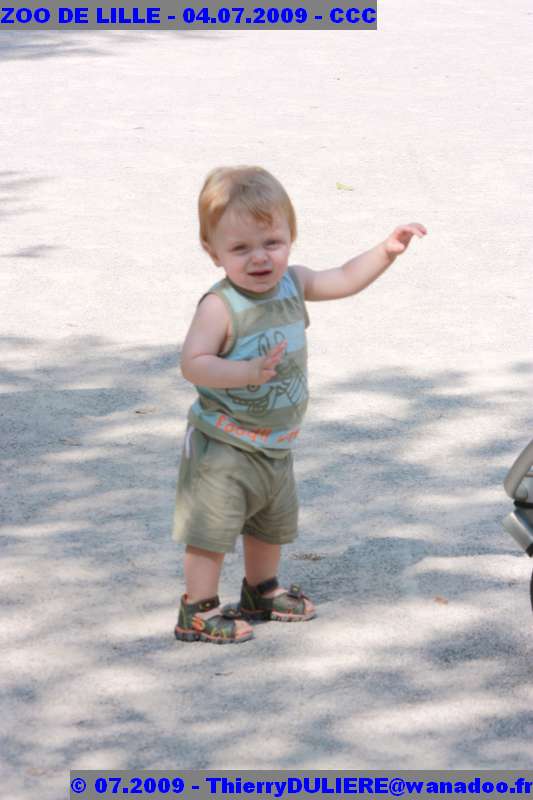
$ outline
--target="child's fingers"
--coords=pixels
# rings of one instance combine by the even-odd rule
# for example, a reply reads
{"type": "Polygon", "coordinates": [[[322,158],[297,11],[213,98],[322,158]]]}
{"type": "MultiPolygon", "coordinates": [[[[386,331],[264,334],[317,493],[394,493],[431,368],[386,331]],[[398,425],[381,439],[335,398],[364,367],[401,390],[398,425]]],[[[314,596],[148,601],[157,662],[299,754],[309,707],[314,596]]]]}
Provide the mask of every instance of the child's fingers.
{"type": "Polygon", "coordinates": [[[267,357],[263,364],[263,368],[272,368],[281,362],[283,356],[281,354],[273,356],[267,357]]]}
{"type": "Polygon", "coordinates": [[[277,375],[275,367],[282,360],[287,344],[286,342],[282,342],[271,349],[266,355],[259,359],[259,368],[262,382],[265,382],[277,375]]]}
{"type": "Polygon", "coordinates": [[[270,357],[278,356],[278,354],[281,358],[287,346],[287,342],[283,341],[274,347],[266,354],[270,357]]]}
{"type": "Polygon", "coordinates": [[[283,351],[287,346],[287,341],[285,340],[272,347],[268,354],[270,354],[283,351]]]}
{"type": "Polygon", "coordinates": [[[400,227],[404,231],[409,231],[413,234],[417,235],[420,239],[421,237],[427,234],[427,229],[423,225],[419,223],[414,222],[400,227]]]}
{"type": "Polygon", "coordinates": [[[279,363],[282,359],[288,342],[282,342],[270,350],[264,358],[263,366],[271,366],[274,364],[279,363]]]}

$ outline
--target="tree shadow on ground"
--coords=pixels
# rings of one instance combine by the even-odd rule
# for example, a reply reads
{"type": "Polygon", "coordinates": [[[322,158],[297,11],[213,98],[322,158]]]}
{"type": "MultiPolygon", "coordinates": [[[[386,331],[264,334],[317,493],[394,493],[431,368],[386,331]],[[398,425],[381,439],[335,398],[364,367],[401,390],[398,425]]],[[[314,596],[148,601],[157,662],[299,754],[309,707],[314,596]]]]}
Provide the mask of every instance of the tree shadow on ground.
{"type": "Polygon", "coordinates": [[[83,56],[100,58],[118,55],[120,48],[130,44],[137,46],[141,42],[166,35],[178,38],[185,37],[189,39],[208,39],[214,43],[222,36],[227,40],[228,32],[192,30],[166,31],[147,31],[140,29],[130,31],[122,30],[103,30],[89,31],[64,29],[60,31],[48,30],[26,30],[3,31],[0,40],[0,61],[39,61],[45,59],[83,56]]]}
{"type": "MultiPolygon", "coordinates": [[[[173,347],[118,345],[96,336],[71,336],[47,345],[35,339],[6,337],[1,342],[0,400],[2,508],[4,658],[1,667],[7,735],[2,743],[3,759],[24,778],[7,778],[6,793],[28,798],[37,786],[43,799],[57,797],[69,768],[394,768],[524,768],[528,762],[533,713],[527,710],[531,652],[527,590],[529,564],[500,526],[510,506],[501,486],[505,473],[529,438],[527,377],[531,366],[520,362],[503,369],[499,384],[481,391],[467,372],[441,370],[423,376],[399,367],[352,373],[346,381],[325,383],[315,392],[297,456],[301,509],[301,537],[288,547],[281,577],[303,583],[319,605],[319,618],[305,626],[258,624],[254,642],[228,648],[178,644],[171,636],[183,575],[170,531],[180,449],[192,390],[178,375],[179,352],[173,347]]],[[[224,600],[236,596],[242,573],[240,552],[227,557],[221,589],[224,600]]]]}
{"type": "MultiPolygon", "coordinates": [[[[10,217],[39,210],[39,207],[33,206],[28,206],[25,202],[25,193],[30,190],[39,185],[52,179],[48,176],[27,178],[20,172],[9,170],[0,171],[0,222],[8,221],[10,217]]],[[[36,245],[27,249],[34,251],[40,247],[46,248],[46,245],[36,245]]],[[[11,255],[19,255],[19,252],[14,254],[2,254],[6,256],[11,255]]]]}

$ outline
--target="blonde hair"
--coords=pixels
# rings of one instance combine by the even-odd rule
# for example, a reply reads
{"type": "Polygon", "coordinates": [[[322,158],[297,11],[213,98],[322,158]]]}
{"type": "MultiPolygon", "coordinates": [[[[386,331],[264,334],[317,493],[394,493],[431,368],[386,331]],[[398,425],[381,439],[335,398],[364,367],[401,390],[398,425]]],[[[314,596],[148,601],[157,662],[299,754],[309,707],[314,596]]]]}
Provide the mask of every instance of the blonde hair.
{"type": "Polygon", "coordinates": [[[295,212],[287,193],[279,181],[263,168],[254,166],[238,166],[214,168],[207,176],[199,196],[198,206],[200,229],[200,239],[204,249],[209,242],[210,236],[227,208],[231,207],[250,214],[258,221],[272,224],[274,211],[279,211],[284,215],[288,223],[292,242],[296,239],[297,232],[295,212]]]}

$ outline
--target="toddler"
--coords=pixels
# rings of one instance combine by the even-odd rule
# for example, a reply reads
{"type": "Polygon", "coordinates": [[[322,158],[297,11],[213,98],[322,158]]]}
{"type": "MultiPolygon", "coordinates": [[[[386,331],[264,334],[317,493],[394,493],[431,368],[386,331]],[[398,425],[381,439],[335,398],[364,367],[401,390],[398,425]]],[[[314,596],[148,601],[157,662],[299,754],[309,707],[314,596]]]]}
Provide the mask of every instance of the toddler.
{"type": "Polygon", "coordinates": [[[427,230],[417,222],[398,227],[381,243],[337,268],[317,272],[303,266],[289,266],[290,249],[296,237],[296,217],[290,200],[282,185],[262,167],[215,168],[207,177],[199,197],[200,244],[225,275],[200,298],[183,346],[181,368],[184,378],[194,384],[199,396],[190,408],[179,472],[172,538],[186,545],[184,566],[186,593],[182,596],[175,635],[180,641],[243,642],[254,637],[250,621],[261,619],[296,622],[313,619],[316,608],[297,584],[280,587],[277,577],[282,545],[293,541],[297,535],[298,500],[293,472],[292,446],[298,435],[308,402],[306,328],[309,324],[305,301],[335,300],[357,294],[383,273],[408,246],[413,235],[423,237],[427,230]],[[225,553],[234,551],[237,537],[243,534],[244,576],[238,609],[220,606],[218,582],[225,553]]]}

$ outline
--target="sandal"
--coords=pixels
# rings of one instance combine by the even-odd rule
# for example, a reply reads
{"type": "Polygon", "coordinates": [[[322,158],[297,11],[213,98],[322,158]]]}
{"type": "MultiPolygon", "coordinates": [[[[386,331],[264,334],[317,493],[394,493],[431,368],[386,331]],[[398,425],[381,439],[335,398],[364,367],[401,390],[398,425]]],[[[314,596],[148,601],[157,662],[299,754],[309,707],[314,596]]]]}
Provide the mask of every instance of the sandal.
{"type": "Polygon", "coordinates": [[[287,622],[305,621],[314,618],[316,614],[315,610],[306,612],[305,599],[309,599],[302,591],[298,584],[291,584],[289,590],[276,596],[268,598],[262,596],[280,586],[276,576],[254,587],[250,586],[244,577],[241,592],[240,610],[245,619],[260,619],[287,622]]]}
{"type": "Polygon", "coordinates": [[[218,596],[190,604],[186,602],[186,594],[181,599],[178,621],[175,627],[175,635],[176,639],[187,642],[202,641],[221,644],[232,643],[239,643],[253,638],[253,631],[245,632],[237,632],[236,619],[244,619],[237,608],[228,606],[222,608],[221,613],[206,619],[199,616],[197,612],[206,612],[221,605],[218,596]]]}

